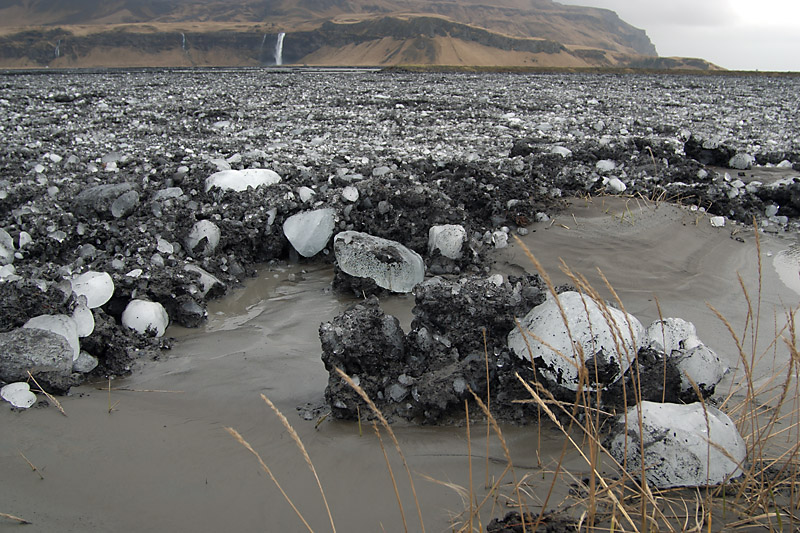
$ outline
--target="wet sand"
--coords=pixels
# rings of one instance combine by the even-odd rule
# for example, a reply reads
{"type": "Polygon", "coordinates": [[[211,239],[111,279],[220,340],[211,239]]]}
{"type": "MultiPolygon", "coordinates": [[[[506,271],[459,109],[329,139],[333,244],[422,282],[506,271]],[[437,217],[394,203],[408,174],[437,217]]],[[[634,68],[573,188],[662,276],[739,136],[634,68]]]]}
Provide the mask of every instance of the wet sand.
{"type": "MultiPolygon", "coordinates": [[[[240,531],[301,531],[302,525],[252,455],[225,433],[225,426],[235,427],[260,453],[316,532],[330,529],[314,480],[289,436],[258,395],[266,394],[283,410],[302,438],[319,472],[339,531],[402,531],[402,524],[381,448],[367,425],[360,436],[358,424],[324,420],[318,427],[295,414],[297,405],[319,403],[328,377],[321,362],[317,327],[353,302],[330,291],[331,268],[301,265],[263,270],[261,276],[210,307],[211,320],[202,330],[171,330],[179,340],[163,360],[147,364],[127,378],[112,381],[112,387],[159,392],[106,391],[107,383],[78,387],[62,402],[67,418],[51,407],[18,412],[0,404],[0,511],[30,520],[25,532],[72,532],[164,530],[208,532],[234,528],[240,531]],[[31,470],[21,453],[40,469],[44,480],[31,470]]],[[[551,222],[536,224],[523,240],[559,284],[567,280],[558,270],[559,257],[599,287],[598,267],[607,275],[628,310],[646,324],[658,318],[656,297],[665,316],[678,316],[694,322],[703,341],[733,363],[735,354],[727,329],[706,306],[707,301],[725,314],[738,331],[744,323],[746,307],[736,277],[738,272],[754,295],[757,288],[758,256],[752,231],[736,225],[713,229],[704,215],[671,205],[647,206],[641,201],[595,198],[591,203],[574,199],[571,208],[551,222]]],[[[466,428],[413,427],[395,426],[412,471],[465,486],[468,482],[466,428]]],[[[773,332],[772,311],[798,304],[798,293],[784,284],[772,264],[775,259],[784,277],[799,279],[797,255],[780,253],[796,243],[792,237],[762,236],[763,298],[764,333],[773,332]]],[[[448,531],[448,517],[464,509],[460,499],[452,490],[415,478],[427,531],[448,531]]],[[[504,427],[520,476],[536,465],[537,429],[504,427]]],[[[518,247],[513,246],[497,254],[496,271],[511,274],[533,269],[518,247]]],[[[386,439],[411,531],[420,529],[404,473],[386,439]]],[[[545,427],[540,452],[546,463],[561,450],[563,438],[545,427]]],[[[401,315],[407,326],[412,297],[396,297],[385,302],[385,310],[401,315]]],[[[485,466],[483,459],[474,460],[475,491],[482,497],[485,466]]],[[[483,427],[474,427],[473,454],[484,455],[483,427]]],[[[14,523],[0,518],[0,531],[17,529],[14,523]]],[[[502,458],[502,450],[493,439],[490,456],[502,458]]],[[[502,464],[490,463],[491,475],[500,475],[502,464]]],[[[771,364],[763,364],[758,372],[767,376],[771,364]]],[[[571,465],[580,471],[584,467],[573,458],[571,465]]]]}

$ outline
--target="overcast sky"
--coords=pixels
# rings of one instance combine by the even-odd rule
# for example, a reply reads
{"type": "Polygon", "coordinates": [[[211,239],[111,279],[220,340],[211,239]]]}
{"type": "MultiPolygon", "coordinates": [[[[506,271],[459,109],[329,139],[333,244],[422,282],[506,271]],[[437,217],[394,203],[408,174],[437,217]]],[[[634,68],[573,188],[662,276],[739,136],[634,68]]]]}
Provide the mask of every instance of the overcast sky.
{"type": "Polygon", "coordinates": [[[555,0],[561,3],[607,8],[615,11],[626,22],[645,30],[661,56],[700,57],[727,69],[750,70],[800,71],[800,0],[555,0]]]}

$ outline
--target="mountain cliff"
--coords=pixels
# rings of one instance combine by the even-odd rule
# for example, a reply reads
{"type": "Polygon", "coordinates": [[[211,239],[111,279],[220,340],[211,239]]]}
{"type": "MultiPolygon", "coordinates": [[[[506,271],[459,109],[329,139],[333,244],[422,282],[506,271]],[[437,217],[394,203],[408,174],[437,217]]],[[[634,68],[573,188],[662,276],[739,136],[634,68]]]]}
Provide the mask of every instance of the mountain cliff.
{"type": "MultiPolygon", "coordinates": [[[[0,67],[46,66],[57,67],[92,66],[152,66],[301,64],[324,65],[509,65],[586,67],[595,66],[629,66],[637,62],[667,66],[644,31],[622,21],[614,12],[603,9],[564,5],[548,0],[235,0],[0,0],[0,67]],[[281,34],[282,53],[277,57],[277,44],[281,34]]],[[[673,59],[683,66],[708,68],[707,62],[688,63],[673,59]]]]}

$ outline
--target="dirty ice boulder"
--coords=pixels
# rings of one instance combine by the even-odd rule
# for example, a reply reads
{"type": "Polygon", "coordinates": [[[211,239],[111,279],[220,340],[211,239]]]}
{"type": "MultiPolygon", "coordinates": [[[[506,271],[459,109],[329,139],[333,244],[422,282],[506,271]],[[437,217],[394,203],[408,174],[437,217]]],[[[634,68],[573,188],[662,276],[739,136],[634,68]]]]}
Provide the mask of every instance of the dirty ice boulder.
{"type": "Polygon", "coordinates": [[[89,309],[95,309],[107,303],[113,295],[115,289],[113,280],[109,274],[104,272],[89,271],[74,278],[71,282],[73,292],[78,296],[85,296],[87,300],[86,304],[89,309]]]}
{"type": "Polygon", "coordinates": [[[378,286],[393,292],[404,293],[410,292],[414,286],[423,281],[425,270],[424,263],[420,255],[397,242],[354,231],[346,231],[337,234],[334,240],[334,252],[340,269],[350,276],[372,279],[378,286]]]}
{"type": "Polygon", "coordinates": [[[298,213],[287,218],[283,225],[284,234],[297,252],[304,257],[312,257],[325,248],[334,230],[336,210],[329,208],[298,213]]]}
{"type": "Polygon", "coordinates": [[[70,316],[64,315],[39,315],[28,320],[22,328],[45,330],[61,335],[65,338],[71,347],[73,352],[72,357],[73,361],[78,358],[80,351],[80,344],[78,332],[78,326],[74,319],[70,316]]]}
{"type": "Polygon", "coordinates": [[[628,425],[626,429],[624,414],[617,418],[611,434],[605,444],[612,456],[621,464],[626,461],[628,471],[635,477],[641,477],[642,461],[641,451],[643,443],[644,452],[645,476],[650,485],[660,489],[674,487],[716,485],[741,473],[739,466],[746,457],[745,444],[733,422],[726,414],[714,407],[697,402],[687,405],[666,403],[642,402],[641,406],[631,407],[627,413],[628,425]],[[640,433],[638,417],[641,408],[643,441],[640,433]]]}
{"type": "Polygon", "coordinates": [[[696,383],[704,397],[713,393],[715,387],[722,379],[728,368],[716,353],[705,345],[696,334],[696,328],[692,323],[679,318],[668,318],[654,322],[648,327],[645,333],[645,344],[654,349],[665,354],[672,359],[681,374],[681,394],[694,395],[694,389],[689,378],[696,383]]]}
{"type": "Polygon", "coordinates": [[[64,392],[70,388],[73,363],[73,350],[66,338],[62,335],[51,331],[25,328],[20,328],[0,334],[0,380],[8,383],[29,380],[28,370],[42,386],[56,392],[64,392]]]}
{"type": "Polygon", "coordinates": [[[88,217],[95,215],[113,216],[118,219],[128,210],[132,211],[138,203],[139,197],[132,184],[128,183],[120,183],[116,184],[104,184],[91,187],[82,191],[74,199],[72,205],[73,210],[76,214],[88,217]]]}
{"type": "Polygon", "coordinates": [[[437,250],[445,257],[455,260],[461,259],[462,253],[462,247],[467,239],[467,234],[464,226],[448,224],[433,226],[429,229],[429,237],[428,244],[429,254],[437,250]]]}
{"type": "Polygon", "coordinates": [[[230,190],[238,192],[244,191],[251,187],[255,189],[263,185],[267,186],[279,183],[281,179],[280,175],[273,171],[268,169],[246,169],[244,170],[225,170],[214,173],[206,179],[205,188],[207,192],[214,188],[218,188],[222,190],[230,190]]]}
{"type": "Polygon", "coordinates": [[[588,381],[585,386],[590,389],[604,388],[617,380],[627,369],[635,355],[644,332],[642,324],[634,317],[608,305],[602,306],[587,296],[576,292],[570,291],[559,294],[558,298],[566,316],[566,325],[556,300],[551,297],[544,303],[532,309],[520,322],[526,338],[517,328],[508,335],[508,347],[521,359],[528,360],[532,357],[544,378],[556,385],[572,391],[577,390],[580,379],[579,368],[582,358],[588,381]]]}
{"type": "Polygon", "coordinates": [[[157,338],[163,335],[169,323],[169,318],[167,312],[160,303],[137,299],[131,301],[124,310],[122,316],[122,321],[123,325],[145,335],[149,331],[154,331],[157,338]]]}

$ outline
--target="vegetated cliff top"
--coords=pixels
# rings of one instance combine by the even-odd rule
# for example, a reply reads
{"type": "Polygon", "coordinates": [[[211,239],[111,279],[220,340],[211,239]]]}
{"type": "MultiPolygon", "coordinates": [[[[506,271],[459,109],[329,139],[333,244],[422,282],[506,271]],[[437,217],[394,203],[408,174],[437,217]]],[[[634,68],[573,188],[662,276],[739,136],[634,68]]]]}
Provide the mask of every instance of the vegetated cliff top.
{"type": "Polygon", "coordinates": [[[222,27],[242,31],[257,25],[267,30],[292,32],[314,30],[326,22],[357,23],[388,17],[402,19],[433,16],[515,38],[544,39],[572,47],[589,48],[634,55],[657,56],[656,49],[644,31],[624,22],[611,10],[559,4],[549,0],[250,0],[0,0],[0,27],[6,35],[13,30],[38,26],[102,26],[105,32],[112,25],[191,25],[195,32],[204,26],[218,30],[222,27]]]}

